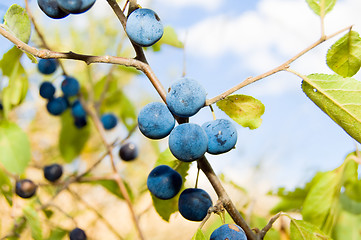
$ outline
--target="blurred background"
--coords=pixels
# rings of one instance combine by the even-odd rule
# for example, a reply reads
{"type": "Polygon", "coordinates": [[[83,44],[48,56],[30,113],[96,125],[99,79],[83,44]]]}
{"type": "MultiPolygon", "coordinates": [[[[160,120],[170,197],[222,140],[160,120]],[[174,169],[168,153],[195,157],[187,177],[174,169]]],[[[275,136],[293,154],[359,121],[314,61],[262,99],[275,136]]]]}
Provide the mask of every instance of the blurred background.
{"type": "MultiPolygon", "coordinates": [[[[166,89],[186,71],[186,76],[196,79],[207,89],[209,99],[236,85],[248,77],[259,75],[281,64],[320,38],[320,18],[313,13],[304,0],[250,0],[246,1],[218,0],[138,0],[139,5],[155,10],[164,24],[172,26],[184,44],[184,50],[163,44],[160,51],[145,50],[148,61],[166,89]]],[[[236,94],[247,94],[259,99],[266,106],[262,124],[258,129],[252,130],[238,126],[238,141],[235,150],[219,156],[207,156],[216,172],[225,176],[248,190],[250,195],[259,196],[279,187],[290,189],[303,185],[312,178],[316,172],[334,169],[342,163],[346,155],[360,146],[301,92],[301,79],[287,72],[282,72],[261,80],[236,92],[236,94]]],[[[34,17],[45,33],[46,38],[57,51],[71,51],[87,54],[96,54],[98,50],[89,48],[98,44],[108,44],[109,48],[104,53],[111,55],[123,54],[134,56],[124,47],[120,50],[115,47],[122,40],[125,46],[130,46],[123,34],[123,30],[105,0],[98,0],[86,14],[72,15],[60,20],[50,19],[42,13],[35,0],[31,0],[30,4],[34,17]],[[99,25],[111,38],[104,43],[100,42],[103,36],[95,28],[99,25]]],[[[354,25],[353,29],[360,32],[361,22],[359,15],[361,0],[338,0],[334,9],[325,17],[325,26],[326,34],[331,34],[350,25],[354,25]]],[[[313,73],[333,73],[326,65],[326,53],[330,46],[344,34],[341,34],[312,50],[293,63],[291,68],[305,75],[313,73]]],[[[161,100],[146,77],[141,74],[136,76],[124,86],[126,95],[136,103],[137,111],[148,102],[161,100]]],[[[36,71],[36,65],[24,58],[24,64],[29,71],[36,73],[30,77],[33,84],[33,94],[29,96],[29,100],[43,105],[36,95],[36,87],[43,79],[36,71]]],[[[204,108],[189,121],[200,124],[213,118],[209,108],[204,108]]],[[[0,2],[0,15],[3,16],[10,5],[14,3],[24,6],[24,2],[20,0],[9,0],[0,2]]],[[[0,55],[4,54],[13,45],[0,36],[0,55]]],[[[132,137],[133,142],[143,143],[149,141],[137,131],[132,137]]],[[[108,137],[125,136],[124,129],[120,127],[108,137]]],[[[196,167],[194,163],[190,172],[189,178],[195,181],[196,167]]],[[[215,107],[216,118],[228,118],[225,114],[215,107]]],[[[205,177],[201,176],[199,184],[211,189],[205,177]]],[[[71,71],[76,69],[71,60],[64,61],[71,71]]],[[[157,142],[163,151],[167,146],[166,140],[157,142]]],[[[109,67],[99,64],[98,69],[105,69],[109,67]]],[[[31,118],[32,114],[30,110],[26,116],[31,118]]],[[[360,79],[360,73],[353,78],[360,79]]]]}

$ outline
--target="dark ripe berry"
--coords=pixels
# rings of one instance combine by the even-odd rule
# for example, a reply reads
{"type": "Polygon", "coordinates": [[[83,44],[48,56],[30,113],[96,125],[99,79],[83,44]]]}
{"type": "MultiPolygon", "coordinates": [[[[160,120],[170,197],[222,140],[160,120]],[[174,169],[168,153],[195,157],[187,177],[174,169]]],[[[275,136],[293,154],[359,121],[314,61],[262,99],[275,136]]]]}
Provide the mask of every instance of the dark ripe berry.
{"type": "Polygon", "coordinates": [[[210,237],[210,240],[226,240],[224,239],[233,240],[247,240],[246,234],[245,233],[243,229],[237,225],[233,224],[225,224],[213,231],[210,237]]]}
{"type": "Polygon", "coordinates": [[[117,119],[115,115],[111,113],[106,113],[108,114],[103,114],[100,119],[103,125],[104,129],[109,130],[113,128],[117,125],[117,119]]]}
{"type": "Polygon", "coordinates": [[[61,97],[57,97],[59,98],[54,98],[50,100],[49,101],[46,106],[48,111],[51,115],[57,116],[61,114],[67,109],[68,105],[68,104],[65,98],[61,97]]]}
{"type": "Polygon", "coordinates": [[[37,66],[40,73],[47,75],[54,73],[56,71],[58,64],[57,60],[55,59],[40,59],[37,66]]]}
{"type": "Polygon", "coordinates": [[[72,115],[76,118],[85,118],[86,114],[86,112],[81,103],[79,100],[77,100],[72,104],[71,111],[72,115]]]}
{"type": "Polygon", "coordinates": [[[147,137],[153,139],[160,139],[166,137],[171,132],[175,125],[175,120],[172,114],[164,103],[156,102],[152,102],[143,107],[138,116],[138,126],[140,131],[147,137]]]}
{"type": "Polygon", "coordinates": [[[170,167],[166,165],[159,165],[152,170],[148,176],[147,181],[147,186],[150,192],[156,197],[164,200],[172,198],[178,194],[181,188],[183,180],[180,174],[176,171],[170,167]]]}
{"type": "Polygon", "coordinates": [[[127,20],[126,31],[129,38],[135,43],[140,46],[144,47],[148,47],[156,43],[162,36],[164,31],[163,26],[157,14],[153,10],[145,8],[140,8],[133,11],[129,16],[127,20]]]}
{"type": "Polygon", "coordinates": [[[71,240],[86,240],[87,238],[86,234],[85,233],[82,229],[78,228],[76,228],[72,230],[69,235],[70,239],[71,240]]]}
{"type": "Polygon", "coordinates": [[[37,185],[32,181],[28,179],[21,179],[23,180],[16,181],[15,191],[18,196],[22,198],[31,198],[36,193],[37,185]]]}
{"type": "Polygon", "coordinates": [[[190,117],[194,115],[204,106],[206,99],[206,92],[204,88],[195,80],[190,78],[181,78],[181,79],[172,84],[167,94],[166,99],[167,104],[172,113],[180,117],[190,117]]]}
{"type": "Polygon", "coordinates": [[[196,124],[192,123],[184,123],[179,125],[174,128],[170,134],[168,139],[169,145],[170,150],[174,156],[178,159],[182,161],[189,162],[196,160],[200,158],[204,155],[207,150],[208,142],[208,138],[205,132],[202,127],[196,124]]]}
{"type": "Polygon", "coordinates": [[[64,96],[69,97],[77,95],[80,89],[80,85],[78,81],[74,78],[69,76],[65,76],[64,80],[62,81],[61,88],[64,94],[64,96]]]}
{"type": "Polygon", "coordinates": [[[63,169],[61,165],[57,164],[53,164],[45,166],[43,170],[45,179],[46,179],[51,182],[55,182],[57,180],[61,177],[63,173],[63,169]]]}
{"type": "Polygon", "coordinates": [[[48,17],[55,19],[60,19],[65,17],[69,15],[69,14],[63,11],[59,6],[57,2],[57,0],[39,0],[37,1],[40,8],[48,17]]]}
{"type": "Polygon", "coordinates": [[[74,14],[78,14],[83,13],[88,10],[94,5],[95,1],[96,0],[57,0],[59,7],[66,12],[74,14]]]}
{"type": "Polygon", "coordinates": [[[4,110],[3,109],[3,105],[0,101],[0,111],[4,110]]]}
{"type": "Polygon", "coordinates": [[[39,92],[40,96],[46,99],[52,99],[54,96],[56,90],[54,86],[51,82],[45,81],[40,85],[39,92]]]}
{"type": "Polygon", "coordinates": [[[74,125],[79,129],[80,129],[86,126],[87,124],[87,122],[86,117],[81,117],[79,118],[75,117],[74,120],[74,125]]]}
{"type": "Polygon", "coordinates": [[[189,220],[194,221],[202,221],[206,216],[208,212],[208,210],[212,205],[212,201],[210,197],[207,192],[201,189],[195,188],[189,188],[185,190],[180,194],[180,195],[178,203],[178,207],[179,211],[183,217],[189,220]]]}
{"type": "Polygon", "coordinates": [[[131,161],[137,158],[138,154],[138,149],[136,145],[133,143],[129,142],[127,143],[122,145],[119,150],[119,156],[122,160],[127,161],[131,161]]]}

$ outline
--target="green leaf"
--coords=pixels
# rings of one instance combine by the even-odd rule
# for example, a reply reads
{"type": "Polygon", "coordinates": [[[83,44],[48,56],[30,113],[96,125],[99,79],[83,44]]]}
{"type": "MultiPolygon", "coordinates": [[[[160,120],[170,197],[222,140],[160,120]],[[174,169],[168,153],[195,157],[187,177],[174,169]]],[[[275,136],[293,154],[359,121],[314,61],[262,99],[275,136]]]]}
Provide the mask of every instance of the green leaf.
{"type": "Polygon", "coordinates": [[[47,209],[43,209],[42,211],[46,217],[46,218],[50,219],[54,214],[54,211],[47,209]]]}
{"type": "Polygon", "coordinates": [[[25,218],[26,218],[31,230],[32,238],[35,240],[41,240],[43,239],[42,234],[42,230],[41,223],[39,219],[39,217],[36,211],[33,207],[29,206],[28,206],[24,208],[23,211],[25,218]]]}
{"type": "Polygon", "coordinates": [[[336,73],[344,77],[351,77],[356,74],[359,70],[361,66],[361,39],[358,33],[354,31],[350,31],[342,37],[328,50],[327,55],[327,65],[336,73]]]}
{"type": "Polygon", "coordinates": [[[303,204],[302,215],[304,220],[309,222],[320,228],[323,232],[330,234],[334,226],[337,217],[339,213],[337,209],[339,203],[341,187],[357,178],[357,163],[351,157],[355,154],[350,154],[342,165],[334,170],[317,174],[317,178],[311,187],[303,204]]]}
{"type": "MultiPolygon", "coordinates": [[[[182,176],[183,181],[183,185],[184,183],[191,163],[186,162],[182,162],[176,159],[172,154],[168,148],[163,152],[160,155],[157,161],[156,162],[155,166],[162,165],[167,165],[174,169],[175,170],[182,176]]],[[[153,204],[157,212],[165,221],[169,221],[171,214],[175,213],[178,209],[178,204],[179,194],[171,199],[167,200],[163,200],[159,199],[152,195],[153,204]]]]}
{"type": "Polygon", "coordinates": [[[350,198],[344,193],[343,192],[340,196],[340,202],[342,209],[353,214],[357,215],[361,214],[361,202],[356,201],[350,198]]]}
{"type": "MultiPolygon", "coordinates": [[[[118,185],[116,181],[114,180],[109,180],[103,179],[105,180],[100,180],[85,182],[86,183],[92,184],[95,185],[99,185],[103,187],[111,193],[117,197],[121,199],[124,199],[124,197],[120,190],[118,185]]],[[[128,183],[127,185],[123,178],[123,180],[124,184],[127,190],[129,196],[132,202],[134,199],[134,197],[128,183]]]]}
{"type": "Polygon", "coordinates": [[[51,231],[49,237],[48,236],[47,240],[62,240],[68,233],[69,232],[65,230],[57,227],[51,231]]]}
{"type": "Polygon", "coordinates": [[[15,219],[12,227],[12,231],[14,231],[14,236],[13,236],[6,238],[6,240],[19,240],[19,238],[15,236],[19,236],[21,235],[21,234],[25,229],[27,225],[27,219],[23,216],[15,219]]]}
{"type": "Polygon", "coordinates": [[[191,240],[206,240],[206,238],[203,233],[201,229],[198,229],[196,233],[194,235],[191,240]]]}
{"type": "Polygon", "coordinates": [[[248,127],[251,129],[256,129],[261,125],[262,121],[261,117],[265,110],[265,108],[262,102],[250,96],[244,95],[232,95],[220,101],[218,101],[216,105],[223,111],[231,118],[239,124],[244,127],[248,127]]]}
{"type": "Polygon", "coordinates": [[[7,117],[8,113],[13,107],[18,105],[25,99],[28,89],[28,79],[25,71],[23,67],[20,62],[20,58],[22,55],[21,51],[15,47],[12,47],[8,52],[4,54],[0,62],[0,67],[3,75],[8,77],[9,81],[8,86],[5,87],[2,92],[2,105],[3,103],[5,117],[7,117]]]}
{"type": "Polygon", "coordinates": [[[25,52],[26,56],[30,59],[28,60],[31,60],[31,62],[37,64],[38,62],[37,58],[33,55],[27,52],[25,52]]]}
{"type": "Polygon", "coordinates": [[[352,137],[361,144],[361,82],[351,78],[344,78],[338,75],[313,74],[303,78],[302,88],[306,95],[323,111],[340,126],[352,137]]]}
{"type": "Polygon", "coordinates": [[[340,215],[337,220],[337,224],[335,226],[332,237],[336,240],[347,240],[345,239],[360,240],[361,238],[361,215],[355,215],[345,211],[342,211],[340,215]]]}
{"type": "Polygon", "coordinates": [[[15,63],[19,62],[22,55],[23,54],[22,51],[15,47],[13,47],[4,54],[0,62],[0,64],[3,75],[10,77],[14,71],[15,70],[13,69],[18,67],[15,63]]]}
{"type": "Polygon", "coordinates": [[[308,192],[306,189],[300,188],[296,188],[295,190],[291,191],[286,191],[285,188],[279,188],[277,193],[272,195],[276,195],[280,197],[282,199],[271,209],[270,214],[275,214],[282,211],[286,212],[287,211],[291,211],[300,210],[302,207],[304,200],[306,197],[308,192]]]}
{"type": "Polygon", "coordinates": [[[78,129],[74,124],[74,119],[69,111],[65,111],[61,116],[61,121],[62,125],[59,137],[59,146],[60,152],[62,156],[66,162],[70,162],[74,160],[80,154],[89,138],[90,134],[90,129],[89,122],[84,128],[78,129]]]}
{"type": "Polygon", "coordinates": [[[322,15],[326,15],[327,13],[331,11],[336,3],[337,0],[306,0],[306,1],[311,9],[315,12],[314,13],[320,16],[322,15]],[[321,14],[321,10],[322,12],[324,14],[321,14]],[[323,4],[325,5],[322,5],[323,4]]]}
{"type": "Polygon", "coordinates": [[[349,198],[357,202],[360,202],[361,204],[361,180],[356,180],[351,183],[346,185],[345,188],[345,192],[344,192],[347,196],[349,198]]]}
{"type": "Polygon", "coordinates": [[[12,204],[13,189],[11,181],[8,175],[1,169],[0,170],[0,191],[6,200],[9,204],[9,205],[13,205],[12,204]]]}
{"type": "Polygon", "coordinates": [[[330,237],[325,234],[318,228],[310,223],[306,222],[307,221],[291,219],[290,230],[290,239],[293,240],[324,240],[331,239],[330,237]]]}
{"type": "Polygon", "coordinates": [[[112,112],[116,114],[122,121],[125,126],[126,126],[128,130],[131,130],[137,123],[137,116],[134,105],[124,93],[123,91],[119,90],[112,92],[104,99],[101,109],[101,112],[112,112]]]}
{"type": "Polygon", "coordinates": [[[334,217],[329,215],[338,199],[337,191],[338,193],[340,189],[339,183],[340,181],[340,177],[338,173],[333,171],[323,173],[317,183],[312,187],[305,200],[303,206],[302,213],[303,219],[321,228],[328,217],[334,217]]]}
{"type": "Polygon", "coordinates": [[[16,4],[14,4],[10,6],[10,7],[7,11],[4,17],[4,22],[5,26],[7,26],[8,30],[12,32],[17,38],[26,43],[30,40],[31,30],[31,23],[25,9],[20,6],[16,4]]]}
{"type": "Polygon", "coordinates": [[[172,46],[178,48],[183,48],[184,46],[183,42],[180,41],[173,27],[169,26],[165,26],[164,29],[164,33],[161,39],[155,44],[152,47],[154,51],[160,51],[162,43],[163,44],[164,44],[172,46]]]}
{"type": "Polygon", "coordinates": [[[7,170],[13,173],[18,174],[22,174],[25,170],[29,163],[31,159],[30,143],[28,137],[24,131],[20,127],[14,123],[6,121],[0,121],[0,150],[1,154],[0,161],[7,170]]]}

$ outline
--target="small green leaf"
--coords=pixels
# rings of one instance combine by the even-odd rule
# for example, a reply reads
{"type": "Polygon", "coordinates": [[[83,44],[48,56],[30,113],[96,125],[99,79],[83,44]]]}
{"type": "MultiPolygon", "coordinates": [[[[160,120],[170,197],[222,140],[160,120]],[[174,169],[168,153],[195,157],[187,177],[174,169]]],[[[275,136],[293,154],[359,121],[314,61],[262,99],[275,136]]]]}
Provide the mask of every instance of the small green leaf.
{"type": "Polygon", "coordinates": [[[244,127],[248,127],[251,129],[256,129],[261,125],[262,121],[261,117],[266,109],[262,103],[262,102],[250,96],[244,95],[232,95],[220,101],[215,104],[231,118],[239,124],[244,127]]]}
{"type": "Polygon", "coordinates": [[[30,143],[28,137],[24,131],[17,125],[13,123],[6,121],[0,121],[0,150],[1,154],[0,161],[7,170],[13,173],[18,174],[22,174],[25,170],[31,158],[30,143]]]}
{"type": "Polygon", "coordinates": [[[26,56],[32,61],[30,62],[37,64],[38,62],[37,58],[33,55],[27,52],[25,52],[26,56]]]}
{"type": "MultiPolygon", "coordinates": [[[[101,180],[85,182],[86,183],[97,185],[99,185],[103,187],[111,193],[121,199],[124,199],[124,197],[120,190],[118,185],[116,181],[115,180],[111,180],[103,179],[105,180],[101,180]]],[[[129,196],[132,201],[134,200],[134,198],[131,190],[128,184],[123,180],[124,184],[127,190],[129,196]]]]}
{"type": "Polygon", "coordinates": [[[338,75],[313,74],[303,78],[302,88],[306,95],[323,111],[333,120],[339,125],[352,137],[361,144],[361,82],[351,78],[344,78],[338,75]]]}
{"type": "Polygon", "coordinates": [[[124,93],[123,91],[119,90],[112,92],[109,94],[107,96],[104,100],[101,108],[101,112],[112,112],[116,114],[122,121],[125,126],[126,126],[128,130],[131,130],[136,125],[137,121],[137,114],[136,114],[134,105],[124,93]]]}
{"type": "Polygon", "coordinates": [[[198,229],[196,233],[194,235],[191,240],[206,240],[206,238],[203,233],[201,229],[198,229]]]}
{"type": "Polygon", "coordinates": [[[6,200],[9,204],[10,205],[12,205],[12,203],[13,189],[12,184],[9,177],[4,171],[0,169],[0,191],[6,200]]]}
{"type": "Polygon", "coordinates": [[[46,217],[46,218],[50,219],[54,214],[54,211],[47,209],[43,209],[42,211],[46,217]]]}
{"type": "Polygon", "coordinates": [[[31,230],[32,238],[35,240],[41,240],[43,239],[42,234],[42,229],[38,214],[34,208],[30,206],[26,206],[23,210],[24,215],[29,225],[31,230]]]}
{"type": "Polygon", "coordinates": [[[354,31],[350,31],[341,38],[334,44],[332,46],[328,51],[327,56],[327,65],[336,73],[344,77],[351,77],[356,74],[359,70],[361,66],[361,39],[358,33],[354,31]]]}
{"type": "Polygon", "coordinates": [[[152,47],[154,51],[160,51],[162,43],[163,44],[164,44],[172,46],[178,48],[183,48],[184,46],[183,42],[180,41],[173,27],[169,26],[165,26],[167,27],[164,27],[164,33],[161,39],[155,44],[152,47]]]}
{"type": "Polygon", "coordinates": [[[26,43],[30,40],[31,30],[31,23],[25,9],[20,6],[16,4],[14,4],[10,6],[10,7],[7,11],[4,17],[4,22],[7,27],[17,38],[26,43]]]}
{"type": "MultiPolygon", "coordinates": [[[[162,165],[167,165],[174,169],[175,170],[181,175],[183,180],[183,185],[185,181],[185,177],[187,176],[190,165],[190,163],[186,162],[182,162],[176,159],[172,154],[168,148],[163,152],[160,155],[157,161],[156,162],[155,166],[162,165]]],[[[175,213],[178,209],[178,203],[179,193],[178,195],[168,200],[163,200],[159,199],[152,195],[153,204],[157,212],[165,221],[169,221],[171,214],[175,213]]]]}
{"type": "Polygon", "coordinates": [[[315,12],[314,13],[320,16],[323,15],[325,15],[331,11],[336,3],[337,0],[306,0],[306,1],[311,9],[315,12]],[[322,14],[321,15],[321,10],[324,13],[322,14]],[[323,6],[321,5],[324,4],[323,6]]]}
{"type": "Polygon", "coordinates": [[[3,89],[2,94],[2,102],[4,110],[5,117],[6,119],[8,114],[12,107],[19,105],[25,98],[28,90],[28,79],[25,71],[23,67],[20,62],[20,58],[22,55],[21,51],[15,47],[12,47],[8,52],[4,54],[0,62],[0,67],[3,75],[9,77],[9,84],[3,89]]]}
{"type": "Polygon", "coordinates": [[[80,154],[89,138],[90,134],[90,129],[89,122],[84,128],[78,129],[74,124],[74,119],[71,115],[70,111],[65,111],[61,116],[61,121],[62,125],[59,137],[59,146],[60,152],[62,156],[66,162],[70,162],[74,160],[80,154]]]}
{"type": "Polygon", "coordinates": [[[18,236],[22,235],[21,234],[25,229],[27,225],[27,221],[26,217],[22,216],[17,218],[14,221],[12,229],[13,229],[14,233],[15,236],[13,236],[6,238],[6,240],[19,240],[19,237],[15,237],[18,236]]]}
{"type": "Polygon", "coordinates": [[[51,230],[50,234],[48,238],[45,239],[47,240],[60,240],[64,239],[64,238],[68,233],[68,231],[57,227],[55,229],[51,230]]]}
{"type": "Polygon", "coordinates": [[[4,54],[0,62],[0,65],[2,70],[2,74],[6,76],[10,77],[14,71],[14,68],[17,68],[17,65],[13,63],[15,63],[20,62],[20,58],[22,55],[22,51],[15,47],[13,47],[4,54]]]}
{"type": "Polygon", "coordinates": [[[293,240],[324,240],[331,239],[330,237],[323,233],[320,229],[308,222],[301,220],[299,220],[291,219],[290,230],[290,239],[293,240]]]}
{"type": "Polygon", "coordinates": [[[273,195],[278,195],[281,199],[272,209],[270,212],[271,214],[275,214],[282,211],[286,212],[287,211],[297,211],[301,209],[305,198],[306,198],[307,194],[307,190],[302,188],[296,188],[295,190],[291,191],[286,191],[285,188],[279,188],[277,193],[273,195]]]}

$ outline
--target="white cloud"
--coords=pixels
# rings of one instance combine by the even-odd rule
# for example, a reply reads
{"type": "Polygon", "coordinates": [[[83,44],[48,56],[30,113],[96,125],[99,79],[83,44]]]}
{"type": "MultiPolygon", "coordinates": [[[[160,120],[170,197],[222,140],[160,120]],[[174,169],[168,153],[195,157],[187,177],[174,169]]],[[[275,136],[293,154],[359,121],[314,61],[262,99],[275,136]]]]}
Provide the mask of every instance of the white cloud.
{"type": "MultiPolygon", "coordinates": [[[[187,52],[199,57],[210,58],[216,58],[230,54],[236,55],[239,60],[239,64],[256,74],[260,74],[275,67],[291,57],[318,39],[320,35],[320,21],[318,16],[314,14],[303,0],[261,0],[258,4],[256,9],[248,11],[238,16],[230,16],[223,14],[212,16],[194,25],[187,30],[187,52]]],[[[355,30],[361,25],[361,19],[358,12],[361,8],[361,1],[357,0],[345,0],[338,2],[333,11],[326,16],[326,34],[332,33],[351,24],[355,24],[355,30]]],[[[330,71],[325,64],[325,56],[327,48],[335,41],[331,40],[302,57],[302,61],[295,62],[292,67],[306,74],[313,71],[325,72],[330,71]]],[[[291,85],[287,84],[283,86],[275,86],[279,89],[287,90],[291,85]]]]}
{"type": "Polygon", "coordinates": [[[164,6],[172,6],[177,8],[182,7],[194,7],[194,6],[203,8],[207,10],[213,10],[220,6],[220,5],[222,2],[222,0],[158,0],[159,3],[164,4],[164,6]]]}

